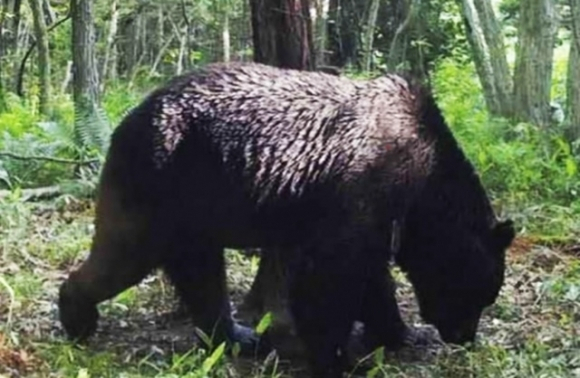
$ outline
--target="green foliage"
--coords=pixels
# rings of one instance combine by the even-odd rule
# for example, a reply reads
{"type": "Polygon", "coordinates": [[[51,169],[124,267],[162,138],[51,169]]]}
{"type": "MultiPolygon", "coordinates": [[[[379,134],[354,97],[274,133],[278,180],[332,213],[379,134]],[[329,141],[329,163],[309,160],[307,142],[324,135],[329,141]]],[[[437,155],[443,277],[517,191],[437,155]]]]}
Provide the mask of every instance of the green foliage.
{"type": "Polygon", "coordinates": [[[0,111],[0,132],[7,132],[13,137],[20,137],[26,133],[34,129],[34,125],[39,119],[34,108],[28,105],[13,93],[5,93],[6,108],[2,111],[0,111]]]}
{"type": "Polygon", "coordinates": [[[434,78],[439,103],[444,110],[446,118],[467,154],[476,166],[487,188],[493,195],[501,211],[509,212],[526,231],[546,236],[574,237],[578,232],[578,225],[570,214],[580,214],[580,202],[577,197],[580,192],[580,179],[578,169],[579,159],[572,147],[557,130],[541,130],[533,125],[525,124],[513,125],[502,119],[489,118],[473,66],[459,64],[451,60],[444,60],[440,64],[434,78]]]}
{"type": "Polygon", "coordinates": [[[90,111],[75,113],[74,128],[76,146],[86,151],[89,155],[93,155],[93,153],[104,155],[108,147],[108,145],[111,129],[106,112],[100,107],[96,107],[90,111]]]}

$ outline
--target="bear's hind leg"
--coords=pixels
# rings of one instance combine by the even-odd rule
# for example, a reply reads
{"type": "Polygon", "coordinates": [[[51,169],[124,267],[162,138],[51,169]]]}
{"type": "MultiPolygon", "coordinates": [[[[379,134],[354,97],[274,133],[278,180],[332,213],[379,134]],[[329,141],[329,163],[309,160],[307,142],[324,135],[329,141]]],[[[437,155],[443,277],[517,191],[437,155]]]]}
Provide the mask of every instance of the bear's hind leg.
{"type": "Polygon", "coordinates": [[[240,344],[242,352],[255,352],[258,342],[257,336],[251,329],[236,323],[233,319],[227,289],[224,252],[223,247],[218,244],[198,238],[183,235],[174,239],[175,243],[162,264],[163,268],[176,290],[181,300],[188,308],[196,326],[209,336],[215,346],[224,341],[240,344]]]}

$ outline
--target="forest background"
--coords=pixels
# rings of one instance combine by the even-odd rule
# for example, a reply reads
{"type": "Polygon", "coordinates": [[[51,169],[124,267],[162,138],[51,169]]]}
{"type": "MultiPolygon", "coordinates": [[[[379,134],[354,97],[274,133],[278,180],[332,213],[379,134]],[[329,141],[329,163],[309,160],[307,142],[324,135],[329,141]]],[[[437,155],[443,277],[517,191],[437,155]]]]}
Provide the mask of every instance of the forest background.
{"type": "MultiPolygon", "coordinates": [[[[580,0],[168,0],[162,1],[145,0],[1,0],[0,19],[0,373],[9,376],[229,376],[239,374],[239,366],[223,356],[219,348],[178,348],[165,337],[155,340],[155,316],[172,306],[164,280],[158,275],[102,306],[110,319],[92,348],[78,349],[66,343],[56,321],[54,302],[58,283],[85,255],[91,243],[94,191],[111,132],[126,113],[156,87],[173,76],[211,62],[251,61],[306,70],[340,70],[343,75],[363,79],[389,72],[407,72],[432,85],[451,128],[479,172],[500,216],[515,219],[520,234],[510,253],[507,283],[497,304],[491,308],[484,321],[482,343],[473,351],[447,347],[431,355],[408,359],[400,356],[372,357],[374,368],[369,374],[409,377],[571,377],[580,376],[580,244],[580,170],[580,0]]],[[[248,260],[235,251],[228,250],[233,294],[248,291],[257,267],[257,257],[248,260]]],[[[285,370],[281,361],[273,357],[250,368],[254,376],[274,376],[285,370]]],[[[401,300],[409,305],[408,318],[418,321],[409,284],[399,275],[401,300]]]]}

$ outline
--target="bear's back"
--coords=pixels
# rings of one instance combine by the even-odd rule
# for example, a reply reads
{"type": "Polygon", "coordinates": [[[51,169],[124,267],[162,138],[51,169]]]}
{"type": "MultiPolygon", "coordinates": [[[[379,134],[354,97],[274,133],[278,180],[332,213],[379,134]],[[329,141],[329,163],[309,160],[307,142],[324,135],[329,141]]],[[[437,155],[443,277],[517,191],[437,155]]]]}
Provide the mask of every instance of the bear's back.
{"type": "Polygon", "coordinates": [[[155,163],[158,168],[164,166],[182,145],[201,143],[210,143],[215,151],[219,151],[219,158],[226,166],[237,167],[253,180],[255,186],[264,187],[276,182],[279,190],[283,188],[298,192],[304,183],[313,183],[331,176],[335,177],[362,171],[379,156],[388,152],[390,144],[400,147],[417,139],[418,121],[413,111],[414,99],[405,81],[395,75],[367,81],[357,81],[316,72],[285,70],[257,64],[215,64],[177,78],[150,96],[145,102],[150,113],[155,163]]]}

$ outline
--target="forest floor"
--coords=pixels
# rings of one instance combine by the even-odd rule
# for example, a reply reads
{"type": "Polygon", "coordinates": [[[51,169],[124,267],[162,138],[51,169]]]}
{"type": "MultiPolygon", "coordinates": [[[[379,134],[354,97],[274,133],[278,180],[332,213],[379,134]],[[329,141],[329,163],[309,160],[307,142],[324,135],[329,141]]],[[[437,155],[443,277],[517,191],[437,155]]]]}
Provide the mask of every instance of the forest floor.
{"type": "MultiPolygon", "coordinates": [[[[175,307],[172,291],[160,274],[153,275],[140,284],[100,306],[101,318],[98,330],[87,346],[75,347],[66,341],[57,318],[56,302],[58,287],[68,274],[86,255],[91,242],[93,209],[90,202],[78,202],[71,198],[63,198],[58,202],[30,204],[8,199],[0,201],[0,377],[208,377],[253,377],[302,376],[301,364],[291,364],[273,355],[255,362],[237,358],[223,358],[202,348],[191,348],[195,341],[192,324],[174,320],[169,315],[175,307]]],[[[510,250],[506,283],[496,304],[487,310],[481,322],[479,341],[473,350],[444,346],[424,351],[403,351],[382,357],[378,353],[370,357],[372,367],[367,376],[384,377],[580,377],[580,247],[573,244],[543,245],[530,238],[519,237],[510,250]]],[[[258,263],[230,250],[228,254],[229,285],[235,302],[249,289],[258,263]]],[[[398,271],[395,276],[399,283],[398,295],[404,315],[410,324],[421,324],[410,285],[398,271]]]]}

